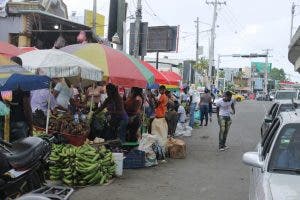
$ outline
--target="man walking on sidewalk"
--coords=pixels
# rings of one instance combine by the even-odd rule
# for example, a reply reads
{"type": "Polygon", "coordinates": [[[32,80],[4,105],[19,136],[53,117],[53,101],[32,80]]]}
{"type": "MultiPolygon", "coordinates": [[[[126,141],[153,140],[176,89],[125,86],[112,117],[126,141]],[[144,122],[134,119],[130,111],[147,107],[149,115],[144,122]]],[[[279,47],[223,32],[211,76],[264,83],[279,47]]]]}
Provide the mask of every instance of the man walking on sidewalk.
{"type": "Polygon", "coordinates": [[[226,145],[226,141],[229,129],[232,122],[230,115],[232,109],[232,113],[235,114],[234,100],[232,98],[232,94],[230,91],[226,91],[228,92],[225,92],[224,97],[216,102],[217,109],[217,113],[218,121],[220,127],[219,138],[219,150],[222,151],[227,150],[228,148],[226,145]]]}

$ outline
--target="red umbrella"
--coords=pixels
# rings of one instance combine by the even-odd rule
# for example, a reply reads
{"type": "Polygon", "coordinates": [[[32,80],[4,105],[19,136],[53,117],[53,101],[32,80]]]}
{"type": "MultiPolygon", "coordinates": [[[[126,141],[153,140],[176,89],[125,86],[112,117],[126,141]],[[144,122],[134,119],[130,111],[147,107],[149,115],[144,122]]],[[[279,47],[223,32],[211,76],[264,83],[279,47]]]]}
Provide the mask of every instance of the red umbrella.
{"type": "Polygon", "coordinates": [[[161,72],[170,82],[177,83],[173,85],[175,85],[179,83],[182,79],[182,77],[176,73],[175,72],[167,71],[163,71],[161,72]]]}
{"type": "Polygon", "coordinates": [[[39,50],[37,48],[33,47],[19,47],[20,51],[21,49],[22,54],[25,53],[35,50],[39,50]]]}
{"type": "Polygon", "coordinates": [[[166,77],[165,75],[164,75],[154,67],[150,64],[148,62],[142,61],[141,62],[147,69],[153,73],[155,79],[155,83],[158,84],[168,84],[166,85],[172,84],[166,77]]]}
{"type": "Polygon", "coordinates": [[[0,41],[0,54],[6,57],[11,58],[11,57],[20,55],[22,52],[19,48],[13,45],[6,42],[0,41]]]}

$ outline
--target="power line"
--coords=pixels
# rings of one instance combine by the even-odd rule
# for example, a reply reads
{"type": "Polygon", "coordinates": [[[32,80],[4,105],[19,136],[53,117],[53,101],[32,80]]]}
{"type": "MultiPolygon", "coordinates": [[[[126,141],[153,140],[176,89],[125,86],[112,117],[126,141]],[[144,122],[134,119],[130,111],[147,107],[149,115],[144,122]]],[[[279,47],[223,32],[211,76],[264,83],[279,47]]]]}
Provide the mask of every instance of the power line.
{"type": "Polygon", "coordinates": [[[148,2],[147,0],[144,0],[145,4],[149,9],[151,11],[153,16],[155,17],[164,24],[167,25],[169,24],[167,23],[160,17],[159,16],[152,8],[148,2]]]}

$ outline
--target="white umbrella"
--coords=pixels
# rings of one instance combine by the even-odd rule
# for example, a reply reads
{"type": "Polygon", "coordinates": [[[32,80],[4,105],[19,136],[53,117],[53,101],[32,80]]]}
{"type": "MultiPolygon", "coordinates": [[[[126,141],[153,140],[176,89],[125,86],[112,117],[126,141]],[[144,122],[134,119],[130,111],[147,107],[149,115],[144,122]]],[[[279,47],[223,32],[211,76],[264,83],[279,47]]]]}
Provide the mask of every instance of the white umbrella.
{"type": "Polygon", "coordinates": [[[37,50],[31,51],[18,56],[22,59],[23,67],[30,71],[34,73],[38,71],[43,74],[53,78],[63,77],[70,78],[71,82],[78,83],[79,80],[83,80],[84,84],[89,84],[94,81],[101,81],[102,79],[103,71],[99,68],[82,59],[62,51],[54,49],[47,50],[37,50]]]}
{"type": "MultiPolygon", "coordinates": [[[[86,61],[65,52],[54,49],[47,50],[37,50],[31,51],[18,56],[22,59],[23,67],[35,73],[38,72],[47,75],[52,78],[65,77],[69,78],[73,83],[77,83],[80,81],[83,85],[87,85],[93,82],[102,80],[103,72],[102,70],[86,61]]],[[[48,103],[48,107],[46,127],[46,131],[48,134],[48,128],[50,112],[50,94],[49,96],[48,103]]],[[[94,89],[94,83],[93,86],[94,89]]]]}

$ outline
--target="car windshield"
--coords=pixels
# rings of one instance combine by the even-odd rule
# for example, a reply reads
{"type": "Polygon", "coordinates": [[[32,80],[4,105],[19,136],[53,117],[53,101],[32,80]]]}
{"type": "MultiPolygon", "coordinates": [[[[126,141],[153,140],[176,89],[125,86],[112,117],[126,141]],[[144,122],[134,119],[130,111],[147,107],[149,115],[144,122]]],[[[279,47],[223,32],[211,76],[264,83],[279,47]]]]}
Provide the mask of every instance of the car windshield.
{"type": "Polygon", "coordinates": [[[269,169],[274,172],[289,173],[298,173],[300,169],[300,124],[296,123],[298,124],[289,124],[284,126],[280,132],[273,149],[269,169]]]}
{"type": "Polygon", "coordinates": [[[279,109],[280,114],[281,112],[294,111],[295,109],[294,105],[292,104],[282,104],[279,109]]]}
{"type": "Polygon", "coordinates": [[[276,99],[279,100],[283,100],[292,99],[296,98],[296,92],[278,92],[276,95],[276,99]]]}

